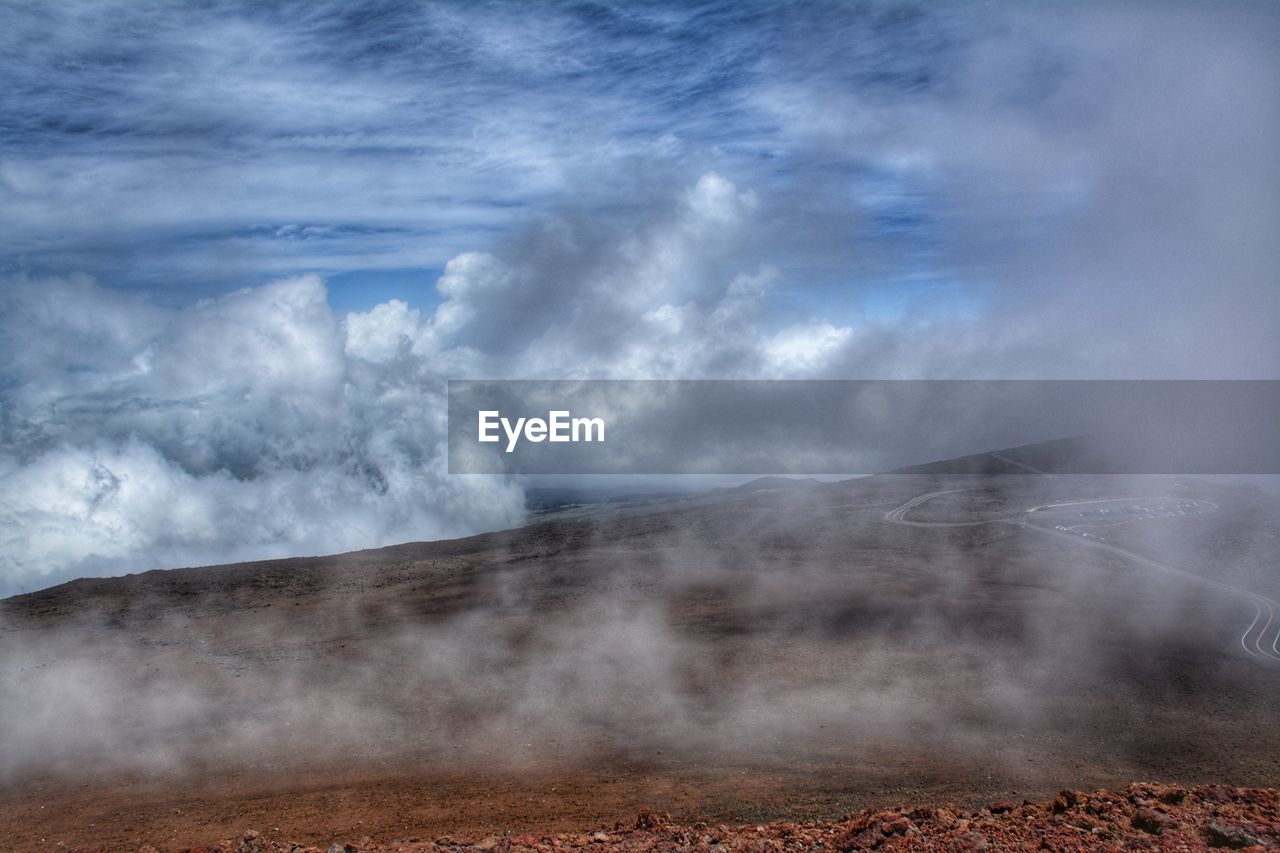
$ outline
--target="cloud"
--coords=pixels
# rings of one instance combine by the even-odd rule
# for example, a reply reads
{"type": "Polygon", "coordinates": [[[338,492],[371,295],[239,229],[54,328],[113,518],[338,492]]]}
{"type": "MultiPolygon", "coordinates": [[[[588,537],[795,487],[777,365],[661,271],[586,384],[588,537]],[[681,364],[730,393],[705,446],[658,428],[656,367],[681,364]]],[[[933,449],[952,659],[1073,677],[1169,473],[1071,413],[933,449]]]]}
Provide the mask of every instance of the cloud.
{"type": "Polygon", "coordinates": [[[531,221],[523,232],[493,251],[464,253],[448,261],[436,286],[443,300],[429,316],[396,301],[347,318],[348,351],[372,360],[384,360],[402,349],[416,357],[445,358],[481,373],[530,376],[641,375],[689,376],[710,373],[727,352],[753,349],[775,271],[739,257],[740,244],[751,232],[756,196],[715,173],[709,173],[647,206],[608,218],[572,211],[531,221]]]}
{"type": "Polygon", "coordinates": [[[848,328],[837,328],[827,323],[791,326],[779,332],[770,339],[765,348],[768,369],[771,375],[782,376],[810,373],[829,364],[833,355],[841,351],[851,336],[852,330],[848,328]]]}
{"type": "MultiPolygon", "coordinates": [[[[0,12],[0,76],[10,97],[0,169],[0,269],[66,276],[82,270],[111,285],[150,290],[168,305],[303,271],[439,270],[477,252],[508,263],[523,295],[502,304],[537,309],[532,292],[558,293],[555,280],[521,277],[525,265],[612,266],[605,237],[628,240],[659,282],[663,257],[615,226],[620,218],[640,223],[710,172],[755,197],[753,228],[739,236],[740,272],[772,267],[783,284],[768,301],[786,324],[863,322],[885,298],[915,306],[939,301],[931,288],[944,281],[955,302],[1007,311],[998,333],[976,332],[1011,360],[1024,360],[1046,311],[1093,357],[1086,370],[1148,375],[1175,364],[1186,375],[1219,375],[1276,359],[1265,318],[1275,315],[1276,158],[1270,143],[1279,125],[1274,37],[1280,25],[1274,4],[1246,2],[1211,11],[1188,4],[936,7],[897,2],[787,6],[718,2],[619,8],[555,3],[501,13],[473,4],[320,3],[276,9],[230,0],[197,10],[113,2],[88,6],[13,6],[0,12]],[[1166,341],[1229,329],[1231,356],[1176,353],[1166,341]],[[1100,314],[1111,320],[1083,346],[1100,314]]],[[[685,212],[718,230],[715,193],[706,187],[685,212]]],[[[915,372],[970,361],[928,356],[914,339],[915,372]]],[[[847,362],[896,374],[902,364],[875,365],[861,349],[847,362]]],[[[502,346],[495,331],[474,345],[496,353],[502,346]]]]}
{"type": "MultiPolygon", "coordinates": [[[[912,317],[852,340],[844,371],[881,371],[880,375],[1273,378],[1280,354],[1272,328],[1280,310],[1280,292],[1272,285],[1280,251],[1267,235],[1280,226],[1280,204],[1271,189],[1280,179],[1280,160],[1267,142],[1280,130],[1280,74],[1272,44],[1280,25],[1275,4],[1238,3],[1223,14],[1191,4],[1113,6],[994,7],[999,14],[962,20],[941,16],[933,24],[959,47],[934,66],[928,96],[887,99],[825,76],[779,73],[755,93],[760,106],[776,115],[795,149],[816,160],[855,151],[885,178],[867,206],[872,221],[892,226],[904,219],[917,238],[908,244],[881,241],[899,272],[911,268],[966,282],[981,315],[973,323],[912,317]]],[[[917,302],[940,301],[926,291],[917,302]]]]}
{"type": "Polygon", "coordinates": [[[376,306],[368,312],[351,314],[343,321],[346,332],[346,352],[351,356],[371,362],[380,363],[390,361],[412,346],[420,326],[420,311],[396,298],[376,306]]]}
{"type": "Polygon", "coordinates": [[[341,325],[328,308],[321,280],[306,276],[241,291],[184,309],[162,310],[82,280],[19,281],[5,287],[3,373],[6,386],[0,515],[4,520],[3,576],[8,588],[43,584],[63,577],[294,554],[341,551],[403,541],[439,538],[510,525],[521,519],[522,496],[510,485],[447,476],[439,445],[443,433],[441,376],[423,359],[408,370],[388,358],[398,340],[384,328],[397,309],[390,304],[341,325]]]}
{"type": "Polygon", "coordinates": [[[766,301],[778,274],[767,267],[742,271],[738,249],[751,228],[757,199],[716,173],[709,173],[650,207],[608,221],[568,215],[532,223],[530,232],[497,252],[465,252],[449,262],[437,284],[442,302],[429,314],[396,299],[338,319],[328,306],[323,282],[315,275],[289,278],[175,309],[97,285],[87,278],[10,280],[2,289],[0,367],[5,393],[0,515],[6,522],[3,575],[11,587],[47,583],[63,577],[304,553],[321,553],[457,535],[518,523],[522,513],[521,492],[511,484],[446,475],[444,379],[483,375],[614,376],[809,375],[831,360],[848,331],[825,324],[769,335],[766,301]]]}
{"type": "MultiPolygon", "coordinates": [[[[271,10],[233,0],[199,10],[112,2],[92,7],[8,7],[0,12],[0,80],[12,97],[0,167],[0,255],[17,269],[62,273],[87,268],[132,286],[165,287],[176,279],[207,294],[242,284],[251,277],[309,270],[338,271],[440,266],[514,222],[528,210],[582,182],[618,174],[635,159],[672,163],[672,131],[700,136],[698,111],[726,103],[725,63],[749,65],[749,51],[707,53],[690,47],[715,35],[704,15],[682,11],[606,10],[562,4],[499,13],[469,3],[422,6],[328,2],[271,10]],[[295,235],[310,232],[305,250],[295,235]]],[[[732,26],[741,14],[715,14],[732,26]]]]}

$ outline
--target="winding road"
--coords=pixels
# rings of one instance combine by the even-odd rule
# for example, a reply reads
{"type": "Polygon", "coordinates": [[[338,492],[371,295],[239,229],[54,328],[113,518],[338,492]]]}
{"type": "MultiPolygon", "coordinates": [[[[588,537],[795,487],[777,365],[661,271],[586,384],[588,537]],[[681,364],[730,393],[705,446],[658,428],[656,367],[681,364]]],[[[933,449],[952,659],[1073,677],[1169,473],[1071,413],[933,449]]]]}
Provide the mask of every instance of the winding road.
{"type": "Polygon", "coordinates": [[[1198,582],[1246,599],[1254,606],[1255,616],[1240,638],[1240,645],[1247,654],[1268,664],[1280,664],[1280,603],[1263,595],[1159,562],[1130,550],[1093,538],[1038,524],[1033,519],[1033,513],[1065,506],[1139,500],[1168,500],[1168,498],[1111,498],[1074,501],[1036,506],[1025,511],[1021,517],[958,522],[916,521],[907,517],[910,512],[929,500],[941,495],[971,490],[966,487],[933,491],[920,495],[887,512],[884,517],[886,521],[916,527],[954,528],[994,524],[1007,524],[1070,540],[1076,544],[1110,552],[1142,566],[1198,582]]]}

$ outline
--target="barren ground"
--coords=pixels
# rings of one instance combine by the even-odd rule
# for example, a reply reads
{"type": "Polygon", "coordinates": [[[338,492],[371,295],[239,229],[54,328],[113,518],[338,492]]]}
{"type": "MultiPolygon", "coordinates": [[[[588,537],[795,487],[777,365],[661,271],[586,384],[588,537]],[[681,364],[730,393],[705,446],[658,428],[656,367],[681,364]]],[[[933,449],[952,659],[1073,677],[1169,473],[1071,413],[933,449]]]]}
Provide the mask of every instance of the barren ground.
{"type": "MultiPolygon", "coordinates": [[[[1237,642],[1253,610],[1221,588],[1166,576],[1010,523],[927,529],[887,523],[885,513],[929,489],[974,487],[975,482],[902,476],[783,491],[747,491],[583,519],[563,518],[504,533],[341,555],[84,580],[0,602],[1,848],[175,848],[240,836],[248,828],[297,843],[569,833],[632,824],[641,808],[664,812],[682,826],[835,819],[863,808],[952,801],[960,808],[1051,798],[1059,789],[1121,788],[1133,781],[1273,787],[1280,781],[1280,671],[1243,655],[1237,642]]],[[[1028,476],[920,509],[919,519],[1004,517],[1050,499],[1149,488],[1148,484],[1056,481],[1028,476]]],[[[1270,577],[1258,564],[1275,555],[1232,522],[1251,499],[1214,492],[1221,514],[1193,522],[1232,543],[1230,564],[1203,569],[1235,580],[1270,577]]],[[[1133,528],[1125,542],[1172,547],[1133,528]]]]}

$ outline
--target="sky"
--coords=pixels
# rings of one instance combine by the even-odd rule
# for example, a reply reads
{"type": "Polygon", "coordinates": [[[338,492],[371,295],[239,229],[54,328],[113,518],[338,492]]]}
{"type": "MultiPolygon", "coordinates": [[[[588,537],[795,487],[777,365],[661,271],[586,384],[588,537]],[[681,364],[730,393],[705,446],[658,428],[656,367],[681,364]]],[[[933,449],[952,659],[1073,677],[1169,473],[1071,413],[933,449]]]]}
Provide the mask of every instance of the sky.
{"type": "Polygon", "coordinates": [[[444,381],[458,378],[1278,378],[1279,254],[1280,7],[1273,3],[779,3],[35,2],[0,0],[0,595],[86,575],[368,547],[511,526],[523,517],[520,483],[448,475],[444,467],[444,381]]]}

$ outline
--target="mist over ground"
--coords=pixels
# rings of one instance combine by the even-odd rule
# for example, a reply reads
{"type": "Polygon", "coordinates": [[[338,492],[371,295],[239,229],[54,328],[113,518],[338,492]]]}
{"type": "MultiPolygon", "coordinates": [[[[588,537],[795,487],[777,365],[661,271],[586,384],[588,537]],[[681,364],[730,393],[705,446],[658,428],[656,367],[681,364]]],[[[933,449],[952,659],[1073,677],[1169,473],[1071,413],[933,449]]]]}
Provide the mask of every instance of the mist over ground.
{"type": "Polygon", "coordinates": [[[1040,792],[1131,777],[1273,783],[1276,755],[1258,735],[1276,717],[1275,666],[1240,648],[1242,631],[1252,638],[1250,598],[1234,590],[1273,586],[1280,513],[1275,500],[1253,490],[1151,478],[1009,476],[990,478],[881,477],[779,489],[766,485],[710,498],[687,498],[602,517],[553,519],[512,532],[330,557],[85,580],[6,601],[0,691],[1,779],[7,784],[149,777],[191,779],[246,770],[255,784],[356,773],[541,772],[560,766],[655,768],[678,774],[704,767],[810,768],[831,765],[840,785],[867,799],[892,779],[929,790],[977,771],[1006,789],[1040,792]],[[1181,542],[1171,553],[1142,541],[1146,553],[1192,572],[1174,575],[1017,523],[1032,503],[1107,498],[1106,508],[1146,504],[1167,493],[1158,520],[1131,513],[1109,538],[1168,539],[1170,528],[1215,547],[1211,566],[1181,542]],[[948,490],[910,515],[914,527],[886,519],[891,510],[930,488],[948,490]]]}

